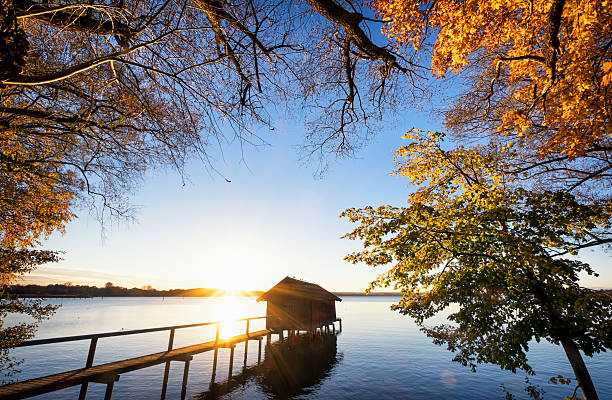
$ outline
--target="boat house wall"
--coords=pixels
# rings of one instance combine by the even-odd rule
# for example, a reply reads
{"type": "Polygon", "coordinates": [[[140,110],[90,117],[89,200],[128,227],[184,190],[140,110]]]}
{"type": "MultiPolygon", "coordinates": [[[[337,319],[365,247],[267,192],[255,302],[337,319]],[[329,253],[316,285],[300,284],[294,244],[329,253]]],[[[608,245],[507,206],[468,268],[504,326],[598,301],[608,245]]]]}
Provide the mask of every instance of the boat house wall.
{"type": "Polygon", "coordinates": [[[257,301],[267,301],[267,311],[266,328],[276,330],[303,330],[312,332],[322,326],[333,324],[336,319],[335,301],[341,301],[341,299],[318,285],[287,277],[260,297],[257,301]]]}

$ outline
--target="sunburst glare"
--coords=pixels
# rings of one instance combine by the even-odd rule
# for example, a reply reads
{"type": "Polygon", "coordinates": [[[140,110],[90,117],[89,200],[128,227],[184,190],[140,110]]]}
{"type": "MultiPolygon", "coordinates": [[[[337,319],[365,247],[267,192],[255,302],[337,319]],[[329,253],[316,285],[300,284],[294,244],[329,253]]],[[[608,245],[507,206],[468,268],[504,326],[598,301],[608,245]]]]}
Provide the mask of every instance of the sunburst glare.
{"type": "Polygon", "coordinates": [[[232,296],[224,296],[219,298],[219,303],[215,309],[216,316],[215,320],[221,321],[219,334],[221,338],[226,338],[237,335],[242,334],[246,332],[246,321],[235,321],[239,319],[249,317],[248,312],[248,308],[245,299],[239,298],[232,296]]]}

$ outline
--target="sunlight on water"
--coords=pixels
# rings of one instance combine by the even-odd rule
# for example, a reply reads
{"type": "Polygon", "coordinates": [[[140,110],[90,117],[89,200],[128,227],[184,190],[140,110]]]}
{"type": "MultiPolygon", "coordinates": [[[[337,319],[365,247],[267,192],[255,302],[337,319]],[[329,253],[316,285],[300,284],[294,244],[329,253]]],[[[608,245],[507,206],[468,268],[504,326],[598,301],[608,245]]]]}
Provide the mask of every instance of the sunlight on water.
{"type": "MultiPolygon", "coordinates": [[[[343,322],[343,331],[329,344],[318,342],[303,348],[286,336],[283,346],[276,346],[277,336],[272,335],[273,347],[263,346],[259,365],[257,342],[248,345],[246,368],[242,368],[245,348],[243,344],[236,346],[233,361],[233,379],[228,383],[230,349],[220,348],[215,380],[226,390],[211,394],[210,383],[212,375],[213,351],[196,355],[190,365],[186,398],[193,400],[221,399],[225,400],[277,399],[330,400],[359,399],[395,400],[399,399],[426,400],[436,399],[502,400],[506,397],[499,385],[503,384],[518,400],[528,400],[523,374],[515,375],[494,365],[480,365],[476,373],[451,361],[453,355],[444,347],[436,346],[422,333],[411,319],[389,310],[390,306],[397,298],[375,297],[345,297],[336,309],[343,322]]],[[[235,323],[236,319],[266,315],[266,302],[257,303],[255,298],[227,297],[210,298],[128,298],[50,299],[51,304],[64,304],[52,319],[43,322],[36,338],[42,338],[218,321],[223,321],[219,336],[228,337],[245,333],[246,321],[235,323]]],[[[25,361],[15,379],[24,380],[81,368],[87,359],[89,340],[19,348],[10,354],[25,361]]],[[[537,373],[529,380],[546,390],[545,399],[560,399],[571,395],[573,387],[551,384],[548,379],[556,375],[571,376],[572,370],[561,348],[547,343],[532,343],[528,356],[537,373]]],[[[167,348],[169,331],[100,339],[95,355],[94,365],[160,352],[167,348]]],[[[159,398],[165,366],[160,365],[123,374],[114,387],[113,400],[159,398]]],[[[591,371],[601,399],[612,399],[612,381],[609,377],[612,366],[612,354],[607,352],[585,360],[591,371]]],[[[215,325],[176,330],[174,348],[215,340],[215,325]]],[[[168,399],[180,399],[183,374],[183,363],[172,363],[168,385],[168,399]]],[[[40,400],[61,400],[78,398],[80,388],[76,386],[36,397],[40,400]]],[[[88,388],[88,399],[104,398],[105,385],[93,383],[88,388]]],[[[250,322],[250,332],[264,329],[266,319],[257,319],[250,322]]],[[[443,319],[429,320],[430,325],[445,323],[443,319]]]]}
{"type": "Polygon", "coordinates": [[[231,296],[226,296],[221,298],[214,311],[215,314],[214,321],[221,321],[220,330],[220,338],[227,338],[246,333],[246,321],[236,321],[236,320],[248,317],[252,317],[256,315],[248,315],[249,308],[244,299],[231,296]]]}

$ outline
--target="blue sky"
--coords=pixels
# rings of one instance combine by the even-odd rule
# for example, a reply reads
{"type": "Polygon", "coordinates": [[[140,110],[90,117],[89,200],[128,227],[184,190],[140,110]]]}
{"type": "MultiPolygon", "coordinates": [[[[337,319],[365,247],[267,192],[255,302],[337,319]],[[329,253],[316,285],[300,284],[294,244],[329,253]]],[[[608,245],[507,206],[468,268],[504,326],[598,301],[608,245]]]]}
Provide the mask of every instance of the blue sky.
{"type": "MultiPolygon", "coordinates": [[[[379,271],[362,265],[352,265],[342,260],[345,255],[359,248],[360,243],[339,238],[351,229],[351,224],[337,217],[347,207],[388,204],[403,205],[409,190],[406,181],[389,175],[393,165],[392,151],[403,144],[402,134],[413,125],[425,130],[441,128],[416,111],[391,119],[373,141],[353,158],[332,161],[329,172],[321,179],[314,179],[315,166],[301,164],[295,146],[303,142],[303,130],[296,121],[283,121],[273,135],[266,137],[270,145],[264,148],[245,147],[243,155],[237,143],[224,148],[224,158],[218,158],[214,166],[223,176],[211,173],[200,163],[192,162],[187,169],[186,185],[175,171],[152,171],[134,193],[131,201],[139,207],[136,222],[108,225],[104,236],[100,223],[85,210],[79,211],[79,218],[70,224],[65,235],[55,234],[45,244],[46,248],[65,251],[64,260],[57,264],[43,266],[27,278],[25,282],[44,283],[72,283],[102,285],[108,281],[127,287],[151,285],[157,288],[219,287],[265,290],[287,275],[318,283],[330,290],[363,291],[379,271]]],[[[587,252],[580,256],[602,274],[599,278],[585,278],[582,284],[592,287],[612,287],[612,267],[609,256],[601,252],[587,252]]]]}
{"type": "MultiPolygon", "coordinates": [[[[405,127],[388,127],[354,158],[332,160],[329,171],[321,179],[313,177],[317,167],[300,162],[296,146],[303,142],[303,128],[283,121],[276,125],[285,126],[266,138],[270,146],[256,148],[244,146],[244,156],[237,142],[225,148],[223,160],[219,157],[213,164],[222,176],[210,172],[198,161],[188,165],[186,185],[175,171],[153,171],[147,175],[143,184],[134,193],[131,200],[138,208],[135,222],[107,226],[104,236],[99,222],[85,210],[79,210],[79,218],[70,224],[65,235],[55,234],[44,244],[45,248],[66,251],[60,263],[43,266],[27,278],[27,282],[44,283],[67,282],[102,285],[107,281],[131,287],[151,284],[157,288],[186,287],[223,287],[265,290],[287,275],[319,283],[332,290],[364,290],[376,274],[376,270],[343,262],[344,256],[360,244],[340,237],[351,229],[351,224],[337,217],[345,208],[384,204],[403,204],[407,193],[405,183],[389,174],[393,167],[392,151],[401,145],[405,127]]],[[[401,118],[422,125],[423,117],[415,113],[401,118]]]]}

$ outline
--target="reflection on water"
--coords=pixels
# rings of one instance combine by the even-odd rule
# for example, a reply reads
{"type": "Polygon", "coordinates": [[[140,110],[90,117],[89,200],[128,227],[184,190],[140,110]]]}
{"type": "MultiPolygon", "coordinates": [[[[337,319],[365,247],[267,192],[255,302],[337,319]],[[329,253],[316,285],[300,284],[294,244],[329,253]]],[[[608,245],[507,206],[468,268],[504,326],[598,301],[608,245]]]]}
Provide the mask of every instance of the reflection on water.
{"type": "Polygon", "coordinates": [[[231,395],[232,391],[245,386],[255,384],[267,398],[280,399],[287,399],[312,393],[325,379],[331,376],[333,368],[342,358],[342,353],[338,354],[337,349],[337,335],[317,335],[312,339],[308,334],[288,337],[287,340],[266,345],[265,358],[260,364],[243,369],[241,373],[231,378],[231,380],[216,384],[207,391],[200,394],[197,398],[202,400],[219,399],[227,395],[231,395]]]}
{"type": "Polygon", "coordinates": [[[246,329],[246,321],[235,321],[242,318],[246,315],[249,317],[253,317],[256,315],[248,315],[248,308],[249,304],[245,303],[244,299],[231,296],[226,296],[220,298],[213,312],[213,321],[221,321],[219,333],[221,338],[227,338],[245,333],[246,329]]]}
{"type": "MultiPolygon", "coordinates": [[[[337,338],[337,351],[332,347],[325,367],[325,352],[315,357],[295,351],[293,355],[273,356],[275,350],[262,351],[262,362],[257,366],[258,342],[249,342],[246,374],[241,374],[244,356],[244,343],[235,347],[233,377],[228,385],[219,385],[217,395],[207,392],[212,375],[213,351],[197,355],[190,364],[186,398],[220,398],[224,400],[243,400],[290,397],[308,400],[358,400],[365,399],[388,400],[406,399],[417,400],[488,400],[505,399],[505,394],[500,388],[501,383],[520,400],[528,400],[523,375],[504,371],[494,365],[480,365],[476,373],[451,361],[453,355],[444,348],[433,344],[418,328],[410,318],[388,310],[398,298],[376,297],[346,297],[337,306],[337,314],[342,318],[344,331],[337,338]],[[265,373],[263,358],[267,365],[288,365],[291,369],[279,370],[280,377],[273,378],[274,372],[265,373]],[[282,386],[293,379],[293,390],[282,386]]],[[[91,299],[51,299],[51,304],[64,304],[52,319],[42,323],[36,338],[42,338],[185,324],[222,320],[228,310],[237,318],[266,315],[266,302],[257,303],[254,298],[95,298],[91,299]]],[[[14,349],[12,356],[26,361],[21,365],[22,373],[15,377],[24,380],[83,367],[87,357],[89,340],[14,349]]],[[[573,388],[550,383],[549,378],[557,375],[572,376],[572,370],[561,347],[543,343],[530,343],[529,360],[538,374],[529,379],[546,390],[545,399],[561,399],[572,394],[573,388]]],[[[93,363],[100,364],[157,352],[168,347],[169,332],[156,332],[147,334],[100,339],[93,363]]],[[[112,395],[114,400],[159,398],[164,371],[164,364],[123,374],[116,384],[112,395]]],[[[585,358],[601,399],[612,400],[612,351],[585,358]]],[[[178,330],[173,343],[176,348],[215,339],[215,325],[178,330]]],[[[180,399],[184,365],[180,361],[171,364],[167,399],[180,399]]],[[[230,349],[220,349],[215,380],[227,383],[230,349]]],[[[40,400],[78,399],[79,386],[36,397],[40,400]]],[[[105,385],[93,383],[88,388],[88,399],[104,399],[105,385]]],[[[252,320],[249,327],[251,333],[265,328],[265,319],[252,320]]],[[[243,322],[235,334],[243,334],[247,324],[243,322]]],[[[429,324],[445,323],[443,319],[429,324]]]]}
{"type": "Polygon", "coordinates": [[[290,337],[287,341],[269,346],[263,365],[263,372],[261,376],[260,383],[264,392],[272,394],[280,398],[287,398],[297,395],[310,393],[314,387],[330,375],[333,368],[337,362],[341,360],[341,355],[337,356],[337,343],[335,335],[316,336],[312,340],[307,335],[290,337]]]}

